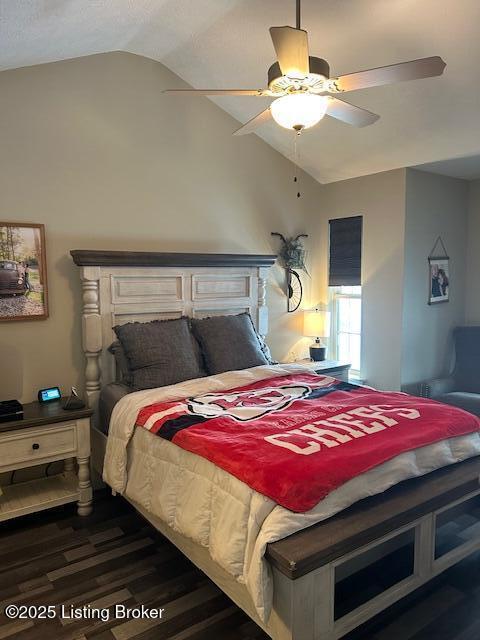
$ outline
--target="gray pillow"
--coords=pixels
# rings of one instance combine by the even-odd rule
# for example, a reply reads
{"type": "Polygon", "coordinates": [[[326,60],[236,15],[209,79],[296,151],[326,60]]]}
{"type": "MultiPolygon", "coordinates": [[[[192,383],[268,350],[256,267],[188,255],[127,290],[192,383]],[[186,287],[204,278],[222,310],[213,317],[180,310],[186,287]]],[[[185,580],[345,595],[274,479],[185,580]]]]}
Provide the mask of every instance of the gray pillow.
{"type": "Polygon", "coordinates": [[[257,334],[249,313],[242,313],[238,315],[214,316],[203,319],[192,319],[192,325],[193,331],[201,346],[207,370],[210,375],[227,371],[243,369],[268,364],[267,358],[263,354],[257,334]]]}
{"type": "Polygon", "coordinates": [[[195,378],[204,376],[195,346],[194,338],[190,330],[189,323],[186,316],[178,319],[153,321],[148,323],[140,323],[136,322],[114,327],[115,332],[124,350],[132,375],[132,388],[139,390],[160,387],[195,378]]]}
{"type": "Polygon", "coordinates": [[[274,365],[279,364],[278,361],[274,360],[272,357],[270,349],[263,337],[256,332],[257,337],[259,341],[260,347],[261,350],[268,363],[269,364],[274,365]]]}
{"type": "Polygon", "coordinates": [[[116,364],[116,369],[119,374],[120,381],[129,386],[131,386],[133,381],[133,375],[130,369],[129,363],[126,356],[122,346],[120,342],[116,340],[109,346],[108,351],[114,356],[116,364]]]}

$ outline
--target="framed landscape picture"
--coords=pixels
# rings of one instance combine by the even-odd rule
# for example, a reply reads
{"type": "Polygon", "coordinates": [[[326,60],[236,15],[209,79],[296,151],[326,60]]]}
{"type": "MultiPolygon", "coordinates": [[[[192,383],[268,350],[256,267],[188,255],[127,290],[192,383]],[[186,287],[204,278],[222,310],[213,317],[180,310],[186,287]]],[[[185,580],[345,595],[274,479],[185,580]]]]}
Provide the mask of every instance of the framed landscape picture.
{"type": "Polygon", "coordinates": [[[446,255],[445,257],[433,258],[429,258],[429,289],[429,304],[434,304],[449,301],[450,287],[449,264],[449,259],[446,255]]]}
{"type": "Polygon", "coordinates": [[[44,319],[48,317],[48,298],[44,224],[5,222],[0,222],[0,321],[44,319]]]}

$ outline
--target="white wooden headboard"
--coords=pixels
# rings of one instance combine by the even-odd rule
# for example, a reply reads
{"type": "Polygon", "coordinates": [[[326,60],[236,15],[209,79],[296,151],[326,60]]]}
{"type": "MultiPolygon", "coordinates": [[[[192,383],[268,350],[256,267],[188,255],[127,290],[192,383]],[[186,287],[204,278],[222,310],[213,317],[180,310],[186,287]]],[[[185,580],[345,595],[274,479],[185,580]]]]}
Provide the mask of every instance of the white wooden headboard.
{"type": "Polygon", "coordinates": [[[70,255],[79,267],[83,290],[82,330],[83,334],[83,348],[86,358],[86,389],[89,405],[95,409],[101,387],[116,379],[115,362],[107,347],[115,340],[113,326],[135,321],[145,322],[156,319],[175,318],[185,315],[192,317],[231,314],[249,311],[259,333],[264,337],[268,331],[268,310],[266,304],[266,281],[268,270],[276,259],[276,255],[203,254],[161,253],[73,250],[70,255]]]}

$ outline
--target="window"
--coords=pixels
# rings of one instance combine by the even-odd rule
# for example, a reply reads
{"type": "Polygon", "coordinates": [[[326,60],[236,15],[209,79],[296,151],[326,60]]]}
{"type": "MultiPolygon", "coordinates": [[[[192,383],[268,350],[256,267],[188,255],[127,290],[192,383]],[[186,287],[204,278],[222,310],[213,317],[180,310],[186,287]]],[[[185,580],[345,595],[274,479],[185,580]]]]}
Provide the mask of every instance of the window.
{"type": "Polygon", "coordinates": [[[361,286],[339,286],[330,288],[330,302],[332,323],[331,332],[331,353],[334,359],[351,362],[351,373],[359,377],[361,366],[361,286]]]}
{"type": "Polygon", "coordinates": [[[351,374],[359,376],[361,368],[361,270],[362,244],[362,215],[353,217],[330,220],[329,275],[330,305],[332,321],[330,347],[331,355],[336,359],[351,362],[351,374]]]}

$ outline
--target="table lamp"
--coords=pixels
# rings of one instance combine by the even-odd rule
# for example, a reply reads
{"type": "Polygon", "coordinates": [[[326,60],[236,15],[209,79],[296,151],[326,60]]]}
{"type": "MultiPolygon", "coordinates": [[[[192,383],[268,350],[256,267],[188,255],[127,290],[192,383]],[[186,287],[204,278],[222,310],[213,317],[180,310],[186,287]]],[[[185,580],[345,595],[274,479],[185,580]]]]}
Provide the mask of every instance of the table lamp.
{"type": "Polygon", "coordinates": [[[315,341],[310,347],[310,358],[314,361],[321,361],[325,360],[327,347],[322,343],[320,338],[330,337],[330,313],[316,309],[309,311],[304,311],[304,335],[308,337],[315,337],[315,341]]]}

